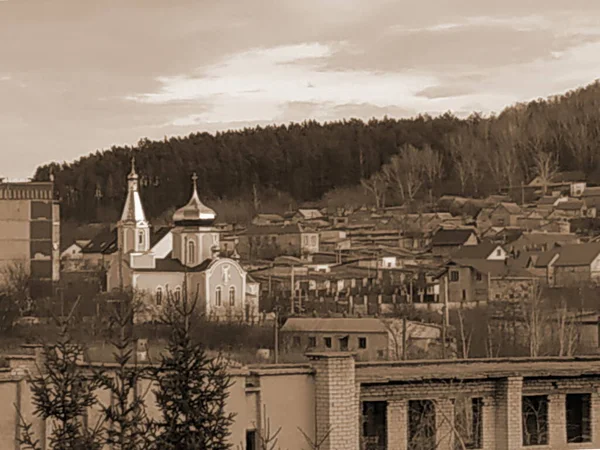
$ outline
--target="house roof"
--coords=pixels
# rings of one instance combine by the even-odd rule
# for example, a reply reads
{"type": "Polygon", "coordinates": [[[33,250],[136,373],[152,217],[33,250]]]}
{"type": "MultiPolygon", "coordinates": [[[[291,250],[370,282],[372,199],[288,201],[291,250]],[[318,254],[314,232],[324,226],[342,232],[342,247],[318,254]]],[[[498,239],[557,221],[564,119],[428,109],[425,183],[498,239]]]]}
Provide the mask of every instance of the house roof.
{"type": "Polygon", "coordinates": [[[517,264],[511,264],[510,260],[504,261],[493,261],[481,259],[457,259],[453,258],[449,263],[449,265],[454,265],[466,267],[470,267],[480,273],[494,277],[509,277],[530,278],[534,277],[531,273],[525,270],[517,264]]]}
{"type": "Polygon", "coordinates": [[[285,323],[281,329],[282,332],[320,332],[343,333],[387,333],[387,329],[380,319],[372,318],[289,318],[285,323]]]}
{"type": "Polygon", "coordinates": [[[544,196],[542,197],[535,202],[539,206],[553,206],[559,198],[560,197],[550,196],[544,196]]]}
{"type": "MultiPolygon", "coordinates": [[[[87,245],[82,248],[82,253],[102,253],[109,248],[110,245],[117,242],[117,229],[116,227],[110,230],[104,230],[95,236],[87,245]]],[[[116,244],[115,249],[116,251],[116,244]]]]}
{"type": "Polygon", "coordinates": [[[475,234],[474,230],[468,229],[439,229],[434,235],[432,239],[432,246],[449,246],[462,245],[469,239],[471,235],[475,234]]]}
{"type": "Polygon", "coordinates": [[[298,234],[303,230],[299,224],[288,224],[286,225],[267,225],[265,226],[249,225],[246,229],[242,234],[251,235],[270,235],[293,234],[298,234]]]}
{"type": "Polygon", "coordinates": [[[578,243],[578,237],[574,234],[556,233],[524,232],[519,238],[511,243],[515,250],[532,249],[538,249],[543,250],[543,246],[550,247],[556,244],[574,244],[578,243]]]}
{"type": "Polygon", "coordinates": [[[282,222],[285,220],[281,215],[268,213],[260,213],[255,216],[253,220],[261,219],[264,220],[278,222],[282,222]]]}
{"type": "Polygon", "coordinates": [[[522,214],[522,210],[516,203],[506,202],[501,202],[503,203],[499,203],[495,210],[502,207],[503,208],[507,210],[510,214],[522,214]]]}
{"type": "Polygon", "coordinates": [[[581,182],[586,180],[585,174],[581,171],[563,171],[558,173],[552,178],[552,182],[556,183],[571,182],[581,182]]]}
{"type": "Polygon", "coordinates": [[[576,199],[568,199],[568,200],[560,202],[555,206],[555,209],[566,210],[578,210],[582,209],[585,205],[583,201],[576,199]]]}
{"type": "Polygon", "coordinates": [[[468,246],[464,246],[459,249],[452,254],[452,258],[465,259],[487,259],[498,247],[503,248],[498,244],[489,241],[487,242],[483,242],[477,245],[468,246]]]}
{"type": "Polygon", "coordinates": [[[194,267],[187,267],[178,260],[173,258],[171,252],[165,258],[155,259],[155,268],[135,268],[135,272],[186,272],[190,273],[199,272],[204,272],[214,260],[209,258],[198,265],[194,267]]]}
{"type": "Polygon", "coordinates": [[[555,266],[559,267],[588,265],[592,263],[595,258],[600,254],[600,243],[587,243],[585,244],[580,244],[568,245],[558,248],[559,257],[554,264],[555,266]]]}
{"type": "Polygon", "coordinates": [[[297,212],[302,216],[305,218],[310,219],[314,219],[323,217],[322,213],[317,209],[307,208],[299,208],[297,212]]]}
{"type": "Polygon", "coordinates": [[[600,196],[600,186],[596,187],[588,187],[590,186],[586,187],[582,194],[582,197],[591,197],[600,196]]]}

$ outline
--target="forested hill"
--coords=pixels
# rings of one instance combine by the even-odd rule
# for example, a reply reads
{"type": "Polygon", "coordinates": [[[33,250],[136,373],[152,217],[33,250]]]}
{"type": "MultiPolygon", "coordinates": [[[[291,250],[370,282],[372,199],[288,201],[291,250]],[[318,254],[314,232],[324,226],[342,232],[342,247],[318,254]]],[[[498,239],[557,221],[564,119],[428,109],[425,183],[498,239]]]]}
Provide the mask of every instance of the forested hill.
{"type": "MultiPolygon", "coordinates": [[[[463,121],[448,113],[435,118],[421,116],[412,119],[350,120],[321,124],[311,121],[300,124],[260,127],[212,134],[202,133],[159,141],[141,140],[136,147],[116,147],[91,154],[71,163],[45,165],[37,169],[35,179],[47,179],[52,168],[64,218],[81,221],[114,220],[123,202],[131,154],[135,154],[145,208],[149,217],[157,217],[166,210],[187,201],[190,190],[190,174],[197,171],[202,198],[250,198],[253,192],[287,193],[296,201],[317,200],[334,188],[359,185],[360,181],[374,175],[395,155],[411,149],[432,151],[441,162],[441,172],[429,180],[429,190],[436,193],[447,192],[481,195],[497,190],[501,186],[515,186],[532,178],[539,170],[540,155],[549,155],[563,170],[583,170],[592,182],[600,179],[600,82],[564,95],[509,107],[497,116],[483,118],[476,114],[463,121]]],[[[404,158],[400,172],[411,172],[411,158],[404,158]]],[[[417,198],[425,193],[424,185],[410,196],[417,198]]]]}

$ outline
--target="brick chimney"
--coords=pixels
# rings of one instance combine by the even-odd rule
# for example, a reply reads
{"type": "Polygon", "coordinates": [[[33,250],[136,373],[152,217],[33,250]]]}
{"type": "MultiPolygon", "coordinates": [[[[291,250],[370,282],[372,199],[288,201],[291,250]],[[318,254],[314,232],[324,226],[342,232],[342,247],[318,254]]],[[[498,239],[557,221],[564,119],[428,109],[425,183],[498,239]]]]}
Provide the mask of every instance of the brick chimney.
{"type": "Polygon", "coordinates": [[[320,449],[325,450],[357,449],[359,445],[359,394],[360,388],[355,381],[355,363],[354,354],[349,352],[312,352],[306,354],[315,370],[316,420],[316,443],[322,443],[320,449]]]}

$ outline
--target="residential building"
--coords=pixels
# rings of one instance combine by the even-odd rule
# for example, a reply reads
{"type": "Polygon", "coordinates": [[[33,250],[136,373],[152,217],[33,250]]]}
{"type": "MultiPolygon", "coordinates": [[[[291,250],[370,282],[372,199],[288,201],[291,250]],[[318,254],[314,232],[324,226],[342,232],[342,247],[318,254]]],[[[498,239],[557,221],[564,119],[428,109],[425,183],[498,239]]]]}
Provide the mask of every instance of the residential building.
{"type": "Polygon", "coordinates": [[[238,236],[239,242],[237,250],[242,258],[249,259],[259,258],[260,259],[272,259],[279,255],[300,256],[318,252],[320,248],[319,243],[319,232],[311,228],[298,223],[281,226],[257,226],[251,225],[238,236]]]}
{"type": "MultiPolygon", "coordinates": [[[[307,449],[306,440],[321,442],[320,450],[374,449],[379,450],[420,449],[455,450],[462,441],[462,448],[478,449],[523,450],[531,448],[558,449],[600,449],[600,421],[596,412],[600,409],[600,357],[554,358],[519,358],[421,361],[381,361],[357,362],[351,352],[311,352],[306,355],[310,361],[304,364],[262,365],[245,366],[232,363],[228,369],[232,383],[224,410],[235,415],[227,442],[244,450],[259,449],[259,436],[267,422],[271,430],[278,430],[278,446],[290,450],[307,449]]],[[[35,432],[41,432],[51,425],[31,413],[33,406],[31,390],[22,388],[42,364],[34,355],[21,355],[7,358],[9,368],[0,374],[3,387],[0,401],[6,412],[0,419],[0,449],[14,449],[19,431],[18,423],[23,418],[35,432]],[[13,404],[22,405],[18,412],[13,404]]],[[[91,424],[100,418],[98,408],[90,407],[86,415],[91,424]]],[[[159,415],[154,402],[147,401],[150,416],[159,415]]]]}
{"type": "Polygon", "coordinates": [[[504,261],[508,256],[506,250],[499,244],[487,241],[486,242],[482,242],[476,245],[463,246],[451,255],[453,259],[481,259],[491,261],[504,261]]]}
{"type": "Polygon", "coordinates": [[[546,281],[549,286],[556,287],[576,285],[582,283],[600,283],[600,243],[596,242],[591,243],[566,245],[551,249],[541,254],[535,259],[531,259],[528,266],[531,270],[546,281]]]}
{"type": "Polygon", "coordinates": [[[518,218],[523,214],[522,209],[515,203],[504,202],[497,205],[489,214],[489,221],[491,222],[491,226],[498,227],[505,227],[509,226],[513,227],[517,225],[518,218]]]}
{"type": "Polygon", "coordinates": [[[575,218],[586,217],[595,217],[596,213],[595,207],[591,208],[588,213],[588,208],[583,200],[570,198],[568,200],[561,202],[554,206],[554,210],[562,212],[565,217],[575,218]]]}
{"type": "Polygon", "coordinates": [[[318,351],[329,352],[350,351],[356,354],[358,360],[387,360],[389,355],[390,338],[388,330],[384,323],[376,318],[306,318],[290,317],[280,330],[285,347],[287,351],[318,351]]]}
{"type": "Polygon", "coordinates": [[[470,259],[452,259],[438,276],[440,283],[440,302],[445,303],[447,298],[448,303],[476,303],[497,300],[516,300],[519,295],[522,301],[531,295],[531,290],[536,278],[533,274],[515,264],[500,260],[470,259]]]}
{"type": "Polygon", "coordinates": [[[132,161],[132,170],[128,177],[128,192],[121,219],[117,225],[117,251],[113,253],[107,276],[108,290],[131,287],[144,295],[144,307],[137,316],[137,321],[153,320],[159,315],[169,297],[178,299],[185,295],[197,299],[198,312],[209,318],[245,320],[254,320],[258,314],[258,303],[259,287],[235,259],[219,256],[219,230],[215,227],[216,213],[210,208],[203,204],[199,197],[196,184],[197,177],[194,173],[191,199],[187,204],[175,211],[173,216],[174,228],[163,231],[155,244],[151,239],[151,227],[146,218],[138,188],[138,176],[132,161]]]}
{"type": "Polygon", "coordinates": [[[279,225],[283,225],[285,221],[283,217],[277,214],[267,214],[261,213],[263,214],[258,214],[252,219],[252,224],[258,226],[279,225]]]}
{"type": "Polygon", "coordinates": [[[475,245],[479,243],[479,239],[473,229],[448,229],[440,228],[433,236],[431,240],[432,254],[439,256],[447,256],[449,255],[463,246],[475,245]]]}
{"type": "Polygon", "coordinates": [[[32,278],[31,288],[33,296],[52,295],[52,285],[60,279],[60,210],[59,203],[54,198],[54,183],[50,182],[24,182],[20,183],[6,182],[0,182],[0,278],[8,265],[20,265],[32,278]]]}
{"type": "Polygon", "coordinates": [[[577,197],[582,195],[586,188],[586,177],[584,173],[580,171],[563,171],[555,174],[552,178],[549,183],[539,177],[535,177],[529,184],[528,186],[536,189],[544,194],[567,194],[573,197],[577,197]]]}

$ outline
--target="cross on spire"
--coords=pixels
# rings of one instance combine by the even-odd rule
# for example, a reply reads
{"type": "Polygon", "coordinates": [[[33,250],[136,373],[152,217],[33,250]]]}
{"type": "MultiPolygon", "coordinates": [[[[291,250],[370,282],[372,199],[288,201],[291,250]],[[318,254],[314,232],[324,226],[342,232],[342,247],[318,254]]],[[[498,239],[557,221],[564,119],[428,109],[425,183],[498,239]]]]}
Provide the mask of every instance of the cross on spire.
{"type": "Polygon", "coordinates": [[[137,177],[137,174],[135,168],[135,156],[132,156],[131,159],[131,171],[129,175],[130,179],[132,177],[137,177]]]}
{"type": "Polygon", "coordinates": [[[194,191],[198,190],[197,189],[197,183],[198,177],[196,173],[197,172],[193,172],[192,177],[194,191]]]}

